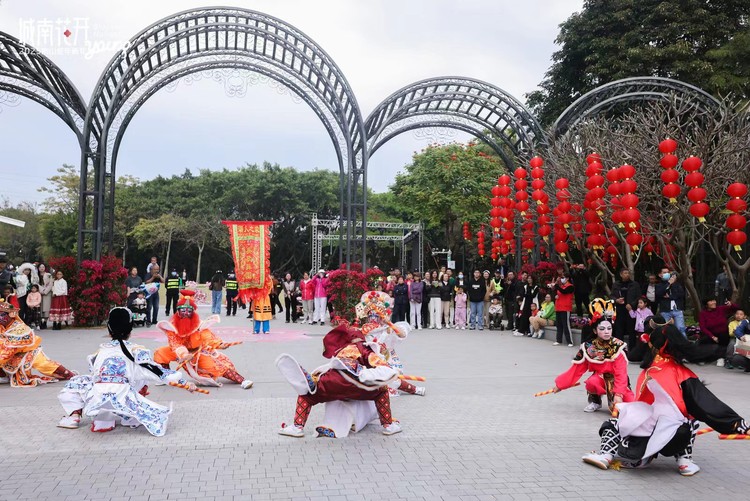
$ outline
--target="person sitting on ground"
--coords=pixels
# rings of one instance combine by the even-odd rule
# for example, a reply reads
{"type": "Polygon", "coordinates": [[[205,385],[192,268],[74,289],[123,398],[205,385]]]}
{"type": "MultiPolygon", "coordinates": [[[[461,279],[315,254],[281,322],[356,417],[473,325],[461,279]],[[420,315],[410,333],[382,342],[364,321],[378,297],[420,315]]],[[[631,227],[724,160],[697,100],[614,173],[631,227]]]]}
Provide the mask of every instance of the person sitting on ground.
{"type": "Polygon", "coordinates": [[[730,364],[734,367],[743,368],[745,372],[750,372],[750,321],[746,318],[744,318],[735,329],[734,334],[736,341],[733,355],[730,359],[730,364]]]}
{"type": "Polygon", "coordinates": [[[715,345],[717,348],[716,353],[717,361],[716,365],[720,367],[724,367],[726,353],[729,342],[728,317],[733,314],[739,307],[727,300],[724,305],[717,306],[716,298],[710,297],[705,300],[705,308],[699,313],[698,318],[701,335],[700,343],[703,344],[715,345]]]}
{"type": "Polygon", "coordinates": [[[728,327],[730,341],[727,347],[725,368],[730,369],[734,368],[730,361],[735,353],[735,345],[737,339],[735,335],[737,328],[746,317],[745,310],[739,309],[736,310],[734,315],[729,322],[728,327]]]}
{"type": "Polygon", "coordinates": [[[554,303],[551,294],[545,294],[544,300],[541,304],[538,311],[534,316],[530,317],[530,323],[532,334],[532,338],[540,339],[544,338],[544,327],[554,325],[554,321],[556,313],[554,303]]]}

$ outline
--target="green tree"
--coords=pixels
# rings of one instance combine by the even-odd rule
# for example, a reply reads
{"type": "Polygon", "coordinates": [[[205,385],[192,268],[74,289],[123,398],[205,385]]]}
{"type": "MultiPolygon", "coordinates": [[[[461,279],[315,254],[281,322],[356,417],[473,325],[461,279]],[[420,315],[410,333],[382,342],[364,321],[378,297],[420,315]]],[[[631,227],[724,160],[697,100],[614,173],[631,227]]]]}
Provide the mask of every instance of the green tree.
{"type": "Polygon", "coordinates": [[[190,231],[190,221],[185,218],[169,213],[167,213],[152,219],[141,218],[131,231],[130,234],[141,247],[162,247],[165,253],[164,266],[161,272],[165,275],[169,270],[169,260],[173,241],[181,239],[190,231]]]}
{"type": "Polygon", "coordinates": [[[543,124],[551,124],[569,104],[585,93],[608,82],[633,76],[657,76],[675,78],[695,85],[717,95],[732,92],[743,98],[750,98],[750,75],[748,59],[750,3],[746,0],[586,0],[581,12],[574,14],[561,24],[556,43],[562,47],[552,55],[553,63],[540,84],[541,89],[527,95],[528,102],[543,124]]]}
{"type": "Polygon", "coordinates": [[[4,200],[0,208],[0,215],[26,222],[23,228],[0,223],[0,249],[6,251],[10,259],[33,262],[39,259],[42,245],[39,228],[40,224],[40,215],[34,205],[24,202],[12,207],[8,200],[4,200]]]}
{"type": "Polygon", "coordinates": [[[475,225],[487,221],[490,208],[490,190],[503,170],[498,157],[487,154],[475,142],[467,145],[453,144],[442,146],[431,146],[413,156],[412,163],[405,167],[406,172],[397,175],[394,183],[391,187],[393,209],[408,221],[424,221],[429,236],[431,230],[437,245],[446,246],[456,252],[461,239],[461,223],[466,220],[475,225]]]}

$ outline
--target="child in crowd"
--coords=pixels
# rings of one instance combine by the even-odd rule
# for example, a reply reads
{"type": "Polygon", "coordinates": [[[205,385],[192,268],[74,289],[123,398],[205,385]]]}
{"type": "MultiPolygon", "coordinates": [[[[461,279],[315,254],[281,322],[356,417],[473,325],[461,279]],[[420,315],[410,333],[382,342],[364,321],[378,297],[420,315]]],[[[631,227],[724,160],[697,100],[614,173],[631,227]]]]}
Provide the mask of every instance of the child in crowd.
{"type": "Polygon", "coordinates": [[[52,290],[53,296],[51,306],[49,319],[53,321],[53,330],[61,330],[63,321],[67,325],[73,321],[73,313],[68,301],[68,286],[66,281],[63,277],[63,272],[58,270],[55,275],[55,279],[52,290]]]}
{"type": "Polygon", "coordinates": [[[140,326],[144,326],[146,321],[147,302],[145,298],[145,294],[143,291],[139,291],[136,298],[132,301],[133,313],[133,324],[140,326]]]}
{"type": "Polygon", "coordinates": [[[467,296],[463,288],[459,286],[456,288],[455,303],[454,322],[456,328],[464,330],[466,329],[467,312],[467,296]]]}
{"type": "Polygon", "coordinates": [[[2,296],[3,300],[8,302],[14,306],[14,308],[19,309],[19,305],[14,289],[11,285],[6,285],[2,292],[2,296]]]}
{"type": "Polygon", "coordinates": [[[503,313],[502,306],[497,295],[493,295],[491,298],[491,303],[489,307],[488,313],[489,317],[489,329],[492,330],[497,328],[501,328],[501,324],[503,313]]]}
{"type": "Polygon", "coordinates": [[[33,329],[37,328],[40,324],[41,320],[41,307],[42,297],[38,285],[32,283],[30,292],[27,295],[27,320],[26,318],[27,325],[33,329]]]}
{"type": "Polygon", "coordinates": [[[727,347],[725,368],[732,369],[735,367],[730,363],[731,359],[735,353],[735,347],[737,339],[735,333],[742,322],[746,317],[744,310],[738,309],[730,321],[728,327],[730,342],[727,347]]]}
{"type": "Polygon", "coordinates": [[[735,343],[733,353],[734,353],[730,360],[730,366],[738,368],[743,368],[745,372],[750,372],[750,321],[745,316],[743,311],[743,319],[738,324],[734,331],[735,343]]]}

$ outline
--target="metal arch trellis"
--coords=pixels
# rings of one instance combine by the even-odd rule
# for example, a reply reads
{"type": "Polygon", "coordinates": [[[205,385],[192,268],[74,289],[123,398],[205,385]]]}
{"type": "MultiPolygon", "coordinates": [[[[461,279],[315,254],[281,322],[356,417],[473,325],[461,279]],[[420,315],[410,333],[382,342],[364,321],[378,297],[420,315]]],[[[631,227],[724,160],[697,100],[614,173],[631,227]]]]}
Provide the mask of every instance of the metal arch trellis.
{"type": "Polygon", "coordinates": [[[0,32],[0,94],[8,93],[28,98],[40,104],[50,110],[63,120],[73,131],[81,144],[83,124],[86,113],[86,105],[77,89],[58,66],[31,46],[25,44],[16,38],[4,32],[0,32]]]}
{"type": "Polygon", "coordinates": [[[405,131],[425,127],[437,127],[456,128],[473,134],[488,143],[498,153],[509,168],[513,167],[514,158],[526,158],[544,139],[542,129],[529,110],[516,98],[499,88],[483,81],[462,77],[438,77],[413,83],[395,92],[376,107],[365,122],[369,152],[373,153],[390,139],[405,131]],[[495,141],[490,140],[485,130],[490,130],[495,141]]]}
{"type": "Polygon", "coordinates": [[[643,101],[668,100],[674,98],[688,101],[701,110],[718,112],[721,108],[720,102],[708,93],[699,88],[681,81],[660,77],[633,77],[615,81],[596,88],[582,96],[570,105],[558,118],[554,124],[552,129],[554,137],[559,137],[575,127],[578,123],[585,119],[608,111],[618,104],[626,102],[643,101]]]}
{"type": "MultiPolygon", "coordinates": [[[[137,109],[160,88],[189,73],[224,68],[251,70],[282,83],[311,106],[324,124],[336,148],[341,178],[340,188],[342,201],[341,220],[346,221],[347,244],[351,241],[356,218],[367,219],[365,202],[367,151],[365,147],[364,123],[352,90],[341,72],[324,50],[299,30],[276,18],[254,11],[237,8],[211,8],[185,11],[168,17],[150,26],[131,39],[124,50],[112,59],[96,85],[86,117],[81,172],[83,178],[94,172],[94,188],[89,190],[81,189],[79,232],[79,259],[88,235],[95,237],[92,247],[94,256],[100,255],[105,243],[111,245],[114,184],[117,154],[124,132],[137,109]],[[91,198],[93,202],[93,217],[87,219],[85,209],[91,198]]],[[[351,263],[351,245],[347,245],[346,261],[351,263]]],[[[343,241],[343,228],[339,237],[343,241]]]]}

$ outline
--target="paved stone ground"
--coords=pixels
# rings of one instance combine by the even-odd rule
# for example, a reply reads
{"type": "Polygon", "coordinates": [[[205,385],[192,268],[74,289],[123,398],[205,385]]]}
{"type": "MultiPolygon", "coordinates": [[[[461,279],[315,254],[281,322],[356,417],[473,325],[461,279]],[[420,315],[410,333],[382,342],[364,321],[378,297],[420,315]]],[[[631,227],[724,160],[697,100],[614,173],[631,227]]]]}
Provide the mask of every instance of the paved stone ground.
{"type": "MultiPolygon", "coordinates": [[[[598,447],[597,430],[607,413],[584,414],[585,396],[581,386],[554,396],[533,399],[532,393],[552,387],[553,376],[567,368],[575,349],[490,331],[416,330],[399,352],[408,372],[428,377],[426,397],[402,396],[392,400],[394,412],[405,432],[391,437],[382,436],[377,425],[342,440],[314,439],[314,427],[322,418],[322,407],[313,410],[304,440],[276,435],[280,423],[292,421],[295,395],[273,366],[276,355],[287,351],[308,367],[320,365],[324,327],[273,322],[271,336],[248,336],[249,321],[240,316],[224,320],[217,330],[226,340],[245,339],[247,343],[227,350],[241,373],[257,381],[250,391],[229,384],[204,396],[166,387],[152,388],[151,399],[175,404],[167,436],[154,439],[144,430],[117,429],[107,434],[89,433],[87,426],[73,431],[54,427],[62,413],[55,397],[61,383],[26,390],[0,386],[0,501],[23,499],[43,500],[288,499],[360,500],[365,499],[617,499],[743,499],[750,488],[750,442],[720,442],[713,433],[698,437],[695,458],[703,470],[693,478],[680,478],[673,459],[660,458],[647,470],[602,472],[579,461],[581,454],[598,447]]],[[[85,358],[104,338],[105,330],[70,329],[58,332],[42,331],[46,353],[73,370],[85,371],[85,358]]],[[[744,415],[750,417],[750,375],[709,366],[696,368],[714,392],[744,415]]],[[[157,330],[140,328],[133,338],[152,348],[162,343],[157,330]]],[[[636,378],[638,366],[630,365],[631,378],[636,378]]]]}

